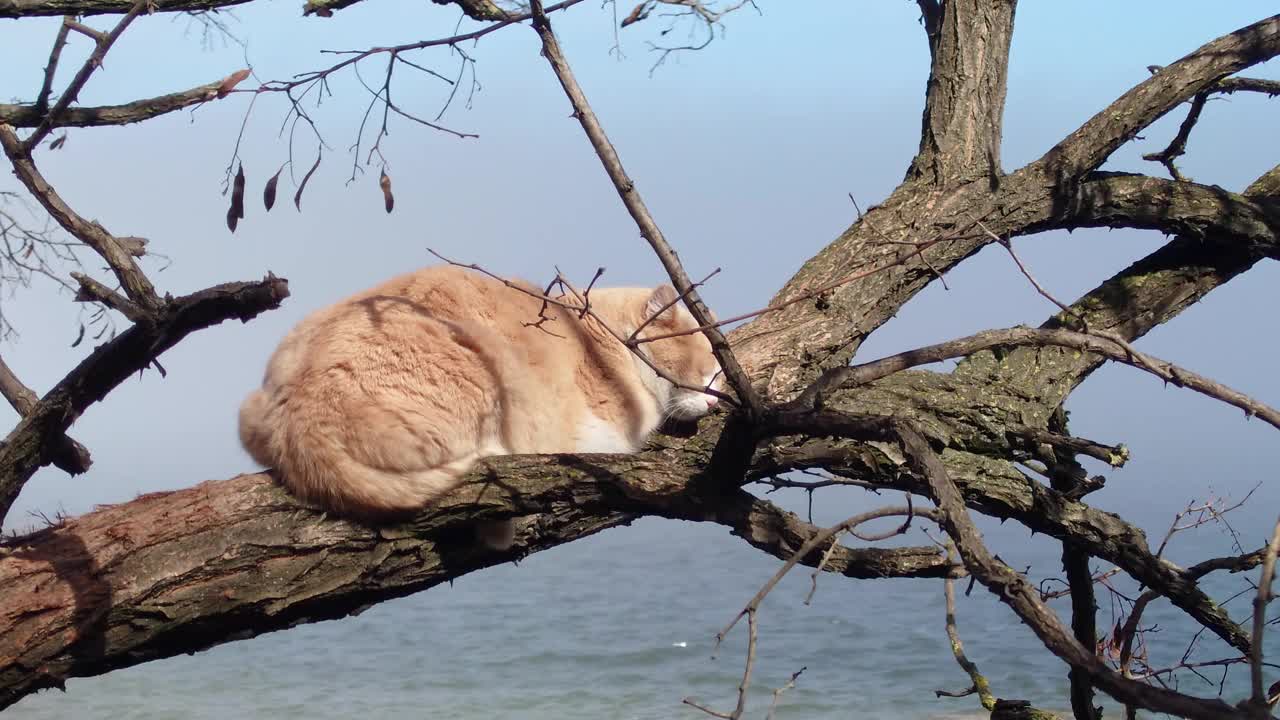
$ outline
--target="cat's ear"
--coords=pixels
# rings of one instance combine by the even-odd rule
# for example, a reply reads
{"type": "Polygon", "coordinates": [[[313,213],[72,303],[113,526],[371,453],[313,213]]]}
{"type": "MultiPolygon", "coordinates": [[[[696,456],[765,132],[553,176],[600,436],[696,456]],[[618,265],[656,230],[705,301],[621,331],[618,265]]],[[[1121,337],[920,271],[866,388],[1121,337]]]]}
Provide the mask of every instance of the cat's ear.
{"type": "Polygon", "coordinates": [[[645,308],[645,318],[651,317],[674,303],[678,296],[677,292],[672,285],[664,283],[655,288],[648,298],[645,308]]]}

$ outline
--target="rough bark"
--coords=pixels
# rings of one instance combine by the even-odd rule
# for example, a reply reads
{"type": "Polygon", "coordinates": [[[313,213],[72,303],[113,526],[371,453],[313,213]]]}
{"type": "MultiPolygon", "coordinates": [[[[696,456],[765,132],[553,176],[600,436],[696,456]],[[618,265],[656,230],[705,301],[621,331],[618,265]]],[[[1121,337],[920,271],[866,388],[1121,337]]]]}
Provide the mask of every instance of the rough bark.
{"type": "MultiPolygon", "coordinates": [[[[689,489],[688,477],[706,472],[707,459],[685,450],[667,449],[640,456],[515,457],[495,459],[471,473],[472,480],[433,510],[402,524],[375,528],[326,517],[297,503],[267,475],[247,475],[168,493],[154,493],[0,544],[0,581],[10,600],[0,612],[0,710],[39,688],[60,687],[68,677],[91,675],[300,624],[350,615],[376,602],[413,593],[467,573],[627,523],[641,514],[720,522],[758,548],[788,558],[817,528],[741,491],[715,503],[689,489]],[[510,554],[487,551],[469,541],[471,525],[478,517],[513,511],[525,516],[518,521],[520,546],[510,554]]],[[[839,549],[823,567],[850,577],[939,577],[956,570],[936,548],[839,549]]],[[[803,561],[816,566],[820,552],[803,561]]]]}

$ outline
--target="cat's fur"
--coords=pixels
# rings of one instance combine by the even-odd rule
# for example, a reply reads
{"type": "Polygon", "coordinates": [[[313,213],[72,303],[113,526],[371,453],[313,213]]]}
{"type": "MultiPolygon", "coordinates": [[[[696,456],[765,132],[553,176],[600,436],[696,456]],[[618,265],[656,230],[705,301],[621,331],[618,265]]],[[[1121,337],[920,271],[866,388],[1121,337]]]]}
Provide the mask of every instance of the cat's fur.
{"type": "MultiPolygon", "coordinates": [[[[262,388],[251,392],[240,409],[239,430],[243,446],[258,463],[275,468],[294,495],[337,513],[372,518],[421,509],[456,486],[459,477],[479,458],[502,454],[636,451],[665,418],[696,419],[716,404],[712,395],[677,388],[659,377],[591,318],[550,305],[481,274],[449,266],[434,266],[394,279],[310,315],[289,332],[269,361],[262,388]],[[550,319],[535,328],[540,310],[550,319]]],[[[592,310],[625,337],[677,295],[670,285],[655,288],[595,288],[589,293],[592,310]]],[[[640,345],[656,365],[686,385],[706,387],[720,369],[703,334],[696,333],[640,345]]],[[[692,315],[678,302],[646,327],[641,337],[696,328],[692,315]]],[[[498,548],[510,543],[508,523],[496,536],[485,541],[498,548]]]]}

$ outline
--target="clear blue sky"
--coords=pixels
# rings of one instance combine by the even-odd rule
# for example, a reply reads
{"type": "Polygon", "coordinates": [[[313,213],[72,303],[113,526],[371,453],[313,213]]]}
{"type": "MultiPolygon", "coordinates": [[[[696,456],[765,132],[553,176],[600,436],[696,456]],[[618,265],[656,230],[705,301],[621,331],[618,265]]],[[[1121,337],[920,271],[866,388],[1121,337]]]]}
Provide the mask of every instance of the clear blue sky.
{"type": "MultiPolygon", "coordinates": [[[[147,236],[174,263],[151,276],[162,290],[180,294],[221,281],[258,278],[268,270],[290,279],[293,296],[284,307],[247,325],[229,324],[193,336],[163,358],[170,375],[130,380],[76,424],[73,434],[93,449],[95,468],[79,479],[46,468],[26,487],[7,526],[24,525],[28,510],[83,512],[94,505],[254,469],[236,442],[235,413],[281,335],[305,313],[393,274],[432,262],[424,247],[538,281],[550,277],[554,264],[583,279],[603,264],[610,284],[657,283],[663,277],[610,187],[526,27],[511,27],[470,48],[482,87],[470,110],[456,103],[443,122],[482,137],[463,141],[395,118],[384,146],[398,199],[393,215],[382,212],[375,168],[348,186],[354,131],[368,96],[347,72],[317,115],[331,149],[296,213],[287,182],[274,212],[263,214],[260,186],[287,155],[275,133],[286,109],[278,97],[263,97],[253,112],[242,151],[250,183],[247,216],[234,236],[226,231],[220,185],[248,99],[245,94],[133,128],[73,131],[64,150],[39,155],[44,171],[73,205],[117,233],[147,236]]],[[[621,31],[624,60],[610,56],[612,12],[587,1],[555,19],[571,62],[645,198],[694,275],[725,269],[707,295],[722,316],[760,307],[797,267],[853,221],[850,192],[865,206],[882,199],[900,180],[917,143],[928,57],[915,3],[904,0],[798,3],[761,1],[761,15],[748,9],[728,19],[726,36],[649,74],[657,23],[621,31]]],[[[1242,0],[1230,3],[1024,2],[1019,9],[1009,86],[1004,162],[1007,171],[1033,158],[1124,90],[1203,42],[1274,12],[1274,3],[1242,0]]],[[[85,103],[114,103],[209,83],[243,66],[246,53],[262,79],[284,78],[332,60],[319,52],[451,35],[458,11],[421,2],[368,0],[328,19],[300,17],[296,1],[239,7],[229,25],[248,45],[205,48],[186,18],[144,17],[126,34],[81,97],[85,103]]],[[[1168,388],[1128,368],[1105,368],[1070,403],[1076,433],[1133,447],[1135,459],[1098,498],[1105,506],[1143,497],[1163,517],[1209,486],[1239,495],[1259,480],[1270,481],[1261,508],[1277,505],[1275,431],[1185,391],[1168,388]]],[[[1280,277],[1269,261],[1141,342],[1142,348],[1208,374],[1274,404],[1280,402],[1280,384],[1272,370],[1278,348],[1272,309],[1280,277]]],[[[993,326],[1039,322],[1051,312],[1000,254],[987,251],[953,273],[950,292],[930,287],[864,347],[863,359],[993,326]]],[[[1239,94],[1210,104],[1181,165],[1192,178],[1237,190],[1280,159],[1274,137],[1280,101],[1239,94]]],[[[22,334],[0,351],[27,384],[44,391],[89,351],[67,347],[76,335],[76,308],[43,285],[0,298],[22,334]]],[[[1090,231],[1022,239],[1018,248],[1044,283],[1071,299],[1162,242],[1152,233],[1090,231]]],[[[0,99],[33,98],[56,21],[0,22],[0,99]]],[[[1164,146],[1182,115],[1179,110],[1119,153],[1107,167],[1161,174],[1138,155],[1164,146]]],[[[434,116],[445,85],[407,75],[395,87],[397,102],[434,116]]],[[[457,62],[442,48],[411,58],[451,75],[457,62]]],[[[63,62],[71,69],[88,50],[84,37],[76,37],[63,62]]],[[[365,79],[375,83],[385,68],[380,59],[362,67],[365,79]]],[[[299,133],[300,164],[309,164],[314,143],[299,133]]],[[[1273,62],[1248,74],[1276,78],[1280,68],[1273,62]]],[[[6,172],[0,188],[15,190],[6,172]]]]}

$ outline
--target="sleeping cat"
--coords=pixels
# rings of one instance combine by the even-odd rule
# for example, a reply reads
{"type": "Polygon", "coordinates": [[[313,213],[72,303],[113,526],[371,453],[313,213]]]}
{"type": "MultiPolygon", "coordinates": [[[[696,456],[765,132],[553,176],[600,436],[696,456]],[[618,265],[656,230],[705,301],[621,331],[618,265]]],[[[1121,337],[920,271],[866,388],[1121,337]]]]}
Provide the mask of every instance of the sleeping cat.
{"type": "MultiPolygon", "coordinates": [[[[376,519],[423,508],[450,490],[478,458],[505,454],[580,453],[627,453],[637,451],[665,418],[696,420],[717,404],[714,395],[678,388],[658,375],[591,318],[549,304],[543,314],[551,319],[535,327],[543,302],[482,274],[451,266],[433,266],[391,280],[310,315],[288,333],[268,363],[263,385],[244,400],[239,417],[240,441],[255,461],[277,469],[287,488],[299,498],[340,514],[376,519]]],[[[639,346],[655,364],[684,385],[707,388],[720,370],[705,336],[696,332],[639,346]]],[[[677,296],[670,284],[655,288],[595,288],[589,293],[592,310],[625,337],[677,296]]],[[[678,302],[647,325],[640,336],[655,336],[698,327],[689,312],[678,302]]],[[[512,544],[512,523],[482,523],[479,539],[500,550],[512,544]]]]}

